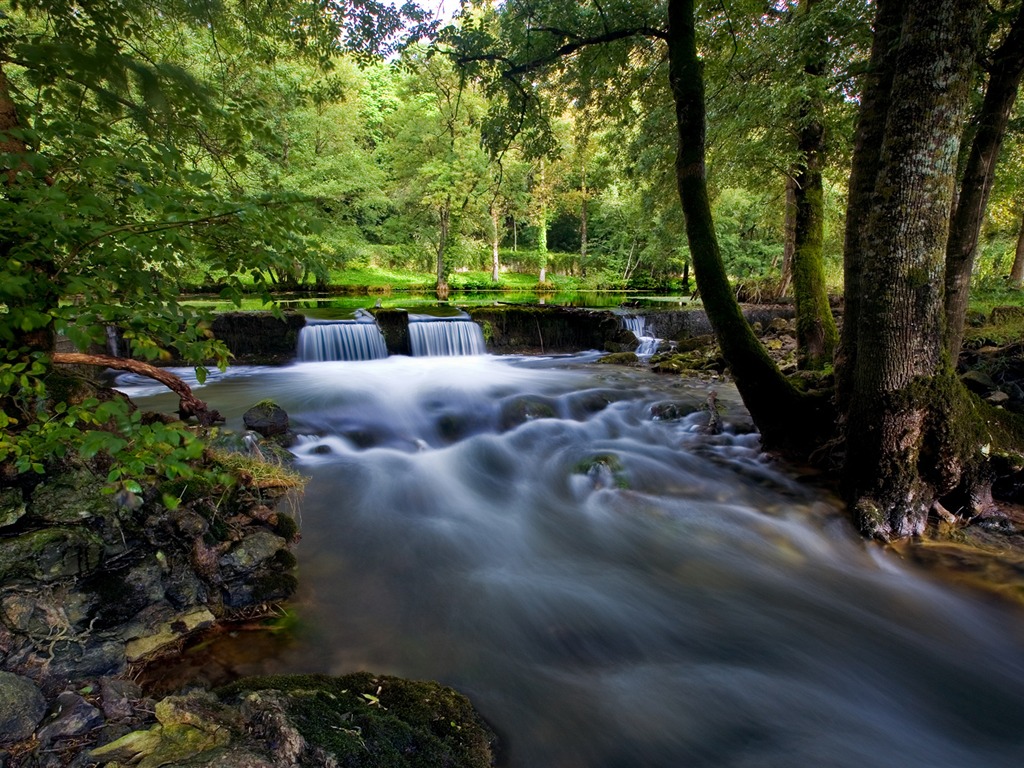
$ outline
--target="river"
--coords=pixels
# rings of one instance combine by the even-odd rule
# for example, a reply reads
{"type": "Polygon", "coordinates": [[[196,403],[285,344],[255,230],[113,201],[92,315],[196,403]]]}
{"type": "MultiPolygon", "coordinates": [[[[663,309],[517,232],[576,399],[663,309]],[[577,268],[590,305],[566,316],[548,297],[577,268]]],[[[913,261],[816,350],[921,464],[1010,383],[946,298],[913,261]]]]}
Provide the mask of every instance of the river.
{"type": "MultiPolygon", "coordinates": [[[[762,454],[733,387],[593,364],[594,355],[531,359],[481,355],[455,358],[390,358],[360,362],[301,363],[279,368],[237,368],[212,378],[197,392],[241,430],[241,412],[260,399],[271,397],[286,409],[298,434],[297,467],[311,478],[298,509],[303,538],[296,549],[301,587],[293,606],[301,628],[292,644],[246,671],[341,673],[362,669],[444,682],[466,693],[502,737],[503,764],[515,768],[884,768],[1017,768],[1024,763],[1024,622],[1019,612],[931,579],[855,536],[833,497],[762,454]],[[718,391],[727,430],[720,436],[702,434],[708,415],[699,409],[713,386],[718,391]]],[[[173,400],[144,384],[123,384],[141,406],[173,409],[173,400]]]]}

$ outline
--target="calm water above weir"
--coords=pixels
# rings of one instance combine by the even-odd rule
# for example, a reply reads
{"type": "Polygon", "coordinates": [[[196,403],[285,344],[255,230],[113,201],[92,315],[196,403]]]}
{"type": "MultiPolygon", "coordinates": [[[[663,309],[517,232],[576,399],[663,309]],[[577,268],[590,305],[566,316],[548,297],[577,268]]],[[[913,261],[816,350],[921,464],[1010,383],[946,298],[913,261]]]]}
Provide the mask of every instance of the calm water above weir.
{"type": "MultiPolygon", "coordinates": [[[[698,433],[707,415],[694,411],[705,399],[708,385],[588,364],[590,358],[520,359],[482,356],[459,358],[407,358],[233,369],[198,390],[240,430],[240,414],[258,399],[274,398],[287,410],[301,439],[295,449],[301,470],[312,478],[299,507],[303,538],[297,549],[301,589],[294,606],[304,628],[294,646],[246,672],[347,672],[360,669],[442,681],[465,691],[503,737],[506,764],[515,768],[868,767],[1018,768],[1024,761],[1024,624],[1019,614],[928,580],[856,539],[828,496],[797,483],[760,454],[733,389],[719,387],[731,433],[713,438],[698,433]]],[[[174,401],[141,385],[124,387],[144,406],[174,408],[174,401]]]]}

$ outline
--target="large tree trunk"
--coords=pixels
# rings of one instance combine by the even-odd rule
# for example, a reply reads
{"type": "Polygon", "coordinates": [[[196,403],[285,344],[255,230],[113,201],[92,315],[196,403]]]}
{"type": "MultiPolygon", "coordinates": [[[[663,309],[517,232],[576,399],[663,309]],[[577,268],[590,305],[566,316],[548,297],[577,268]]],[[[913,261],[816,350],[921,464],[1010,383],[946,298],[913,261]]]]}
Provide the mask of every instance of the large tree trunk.
{"type": "Polygon", "coordinates": [[[947,247],[945,283],[946,345],[952,359],[956,361],[961,347],[969,295],[970,279],[975,259],[979,236],[994,179],[995,168],[1024,70],[1024,6],[1023,4],[1006,38],[996,51],[990,68],[988,82],[976,129],[953,214],[947,247]]]}
{"type": "Polygon", "coordinates": [[[867,221],[879,168],[880,156],[889,108],[892,83],[896,68],[897,43],[900,36],[906,0],[878,0],[871,56],[862,89],[861,105],[854,141],[853,157],[848,187],[848,200],[844,246],[844,316],[836,362],[836,393],[840,409],[849,400],[853,387],[853,378],[858,358],[858,331],[861,308],[863,258],[867,221]]]}
{"type": "Polygon", "coordinates": [[[865,224],[860,242],[855,346],[866,353],[856,355],[846,428],[846,457],[843,476],[844,488],[862,531],[885,540],[921,533],[937,496],[954,490],[962,478],[971,441],[952,441],[951,434],[961,436],[971,417],[962,410],[970,406],[943,351],[943,271],[959,139],[980,32],[983,0],[907,0],[901,27],[876,180],[868,211],[855,213],[865,224]]]}
{"type": "Polygon", "coordinates": [[[744,318],[728,282],[712,220],[705,170],[705,105],[702,66],[697,53],[694,20],[694,0],[670,0],[668,34],[670,84],[676,108],[678,139],[676,176],[698,288],[715,334],[744,402],[761,432],[764,444],[768,447],[806,451],[822,423],[809,412],[810,405],[780,373],[744,318]]]}
{"type": "MultiPolygon", "coordinates": [[[[831,363],[838,340],[838,333],[829,303],[824,268],[824,197],[822,173],[825,161],[825,130],[820,118],[822,110],[820,100],[813,95],[816,87],[811,81],[820,78],[824,67],[816,50],[816,40],[803,68],[808,84],[800,109],[798,132],[798,147],[801,157],[795,178],[795,230],[792,272],[800,367],[818,370],[831,363]]],[[[805,16],[810,13],[817,0],[801,0],[800,13],[805,16]]]]}

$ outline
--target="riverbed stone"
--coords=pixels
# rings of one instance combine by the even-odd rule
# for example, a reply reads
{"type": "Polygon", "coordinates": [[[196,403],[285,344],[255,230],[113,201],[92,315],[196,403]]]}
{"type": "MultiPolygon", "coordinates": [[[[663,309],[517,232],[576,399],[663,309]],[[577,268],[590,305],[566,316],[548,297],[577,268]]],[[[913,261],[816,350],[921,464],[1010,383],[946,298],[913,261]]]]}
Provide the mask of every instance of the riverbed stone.
{"type": "Polygon", "coordinates": [[[28,679],[8,672],[0,671],[0,743],[21,741],[31,736],[46,713],[46,702],[40,690],[28,679]]]}
{"type": "Polygon", "coordinates": [[[121,674],[126,669],[126,657],[123,643],[116,640],[99,641],[94,639],[90,642],[85,639],[69,639],[55,644],[47,661],[47,677],[54,680],[80,679],[121,674]]]}
{"type": "Polygon", "coordinates": [[[286,412],[279,405],[272,401],[266,400],[255,404],[243,414],[243,421],[247,429],[254,431],[265,437],[271,437],[287,433],[289,428],[289,418],[286,412]]]}
{"type": "Polygon", "coordinates": [[[60,739],[82,736],[103,724],[104,720],[102,712],[78,694],[70,691],[66,691],[58,696],[56,703],[56,712],[52,720],[38,730],[37,737],[41,745],[45,747],[60,739]]]}

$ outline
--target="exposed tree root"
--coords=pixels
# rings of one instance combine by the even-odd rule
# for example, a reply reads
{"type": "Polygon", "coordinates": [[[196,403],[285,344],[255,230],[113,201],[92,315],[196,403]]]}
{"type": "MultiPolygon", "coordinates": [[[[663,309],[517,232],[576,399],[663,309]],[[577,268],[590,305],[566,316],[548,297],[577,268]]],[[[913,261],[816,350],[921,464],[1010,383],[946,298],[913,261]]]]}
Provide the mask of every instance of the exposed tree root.
{"type": "Polygon", "coordinates": [[[193,417],[203,426],[210,426],[225,420],[218,411],[210,409],[205,402],[196,397],[189,386],[180,378],[169,371],[137,360],[100,355],[80,353],[52,353],[51,361],[56,364],[96,366],[126,371],[151,378],[161,383],[177,394],[180,400],[178,414],[184,420],[193,417]]]}

